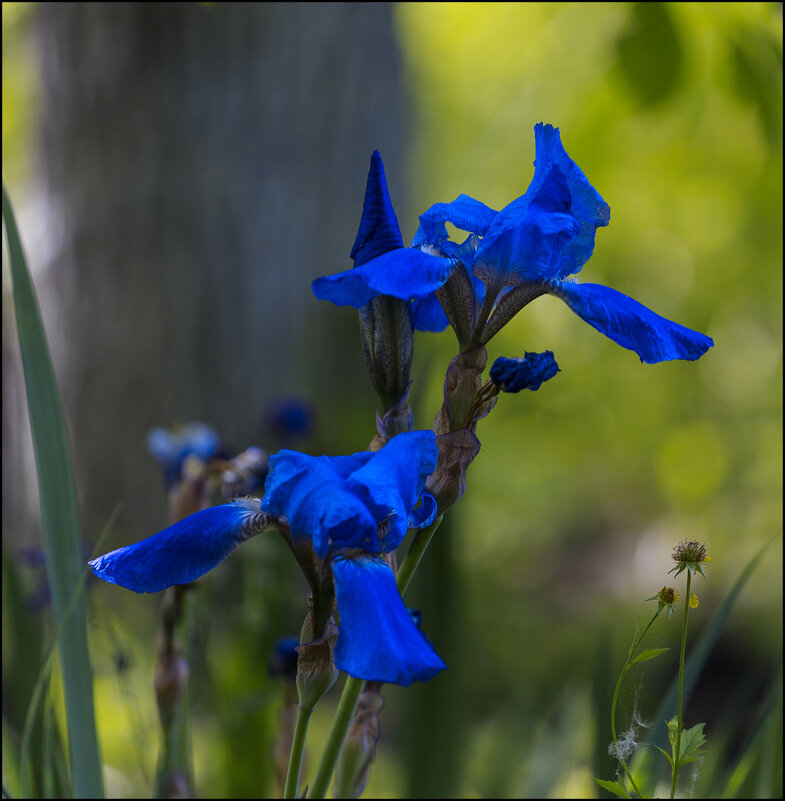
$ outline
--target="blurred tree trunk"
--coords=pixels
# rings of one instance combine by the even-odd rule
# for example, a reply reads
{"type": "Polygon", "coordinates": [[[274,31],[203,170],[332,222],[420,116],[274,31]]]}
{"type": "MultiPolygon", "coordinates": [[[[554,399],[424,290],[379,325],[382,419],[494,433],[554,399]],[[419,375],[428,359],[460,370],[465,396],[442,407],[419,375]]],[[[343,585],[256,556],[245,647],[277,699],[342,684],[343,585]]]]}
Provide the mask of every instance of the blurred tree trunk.
{"type": "MultiPolygon", "coordinates": [[[[69,427],[86,536],[91,542],[119,503],[122,535],[112,536],[112,547],[154,532],[163,520],[163,493],[157,468],[144,447],[148,429],[198,419],[213,425],[230,448],[263,445],[259,427],[266,403],[284,393],[299,393],[316,401],[331,437],[315,447],[362,448],[373,433],[373,395],[364,372],[355,315],[315,301],[310,288],[312,278],[349,267],[348,255],[360,217],[368,159],[378,147],[387,161],[393,196],[401,206],[402,70],[389,4],[45,3],[37,7],[42,74],[40,169],[46,246],[29,249],[69,427]],[[346,441],[353,409],[362,409],[368,420],[366,428],[346,441]]],[[[22,389],[11,357],[3,377],[10,377],[4,424],[4,464],[23,464],[28,443],[18,418],[22,389]]],[[[4,473],[5,527],[25,528],[29,480],[4,473]]]]}

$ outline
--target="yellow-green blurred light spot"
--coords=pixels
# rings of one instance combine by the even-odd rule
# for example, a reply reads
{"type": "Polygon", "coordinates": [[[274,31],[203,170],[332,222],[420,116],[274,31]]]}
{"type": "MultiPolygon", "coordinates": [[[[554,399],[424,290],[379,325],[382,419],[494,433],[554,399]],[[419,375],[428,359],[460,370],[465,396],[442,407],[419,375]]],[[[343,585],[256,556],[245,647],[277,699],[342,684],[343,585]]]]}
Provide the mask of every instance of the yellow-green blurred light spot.
{"type": "Polygon", "coordinates": [[[699,600],[697,595],[694,593],[692,593],[689,600],[689,604],[690,608],[697,608],[699,604],[699,600]]]}
{"type": "Polygon", "coordinates": [[[696,421],[682,426],[668,434],[659,451],[656,466],[656,474],[659,485],[668,498],[675,503],[686,504],[700,503],[716,490],[725,477],[727,469],[727,458],[725,449],[714,426],[710,422],[696,421]]]}

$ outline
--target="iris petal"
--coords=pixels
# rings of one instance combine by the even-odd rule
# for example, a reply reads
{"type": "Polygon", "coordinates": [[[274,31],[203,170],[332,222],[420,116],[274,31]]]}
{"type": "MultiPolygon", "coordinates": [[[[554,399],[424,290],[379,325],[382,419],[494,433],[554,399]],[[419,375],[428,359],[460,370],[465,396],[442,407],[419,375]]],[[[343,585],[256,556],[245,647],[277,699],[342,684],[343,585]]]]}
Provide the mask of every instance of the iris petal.
{"type": "Polygon", "coordinates": [[[416,330],[432,332],[441,332],[448,326],[448,320],[436,295],[433,293],[425,297],[415,298],[412,302],[412,317],[414,326],[416,330]]]}
{"type": "Polygon", "coordinates": [[[559,297],[577,314],[585,321],[620,345],[637,353],[642,361],[650,364],[674,359],[697,360],[714,344],[711,338],[660,316],[630,297],[608,287],[589,283],[553,282],[550,291],[559,297]]]}
{"type": "Polygon", "coordinates": [[[390,512],[394,512],[390,530],[381,546],[386,551],[396,548],[404,538],[408,527],[408,518],[423,493],[426,480],[435,468],[438,455],[434,431],[429,430],[402,433],[395,436],[362,467],[350,475],[347,484],[365,500],[377,520],[385,519],[390,512]]]}
{"type": "Polygon", "coordinates": [[[436,203],[420,216],[420,226],[412,243],[413,247],[425,244],[438,246],[442,242],[448,239],[448,235],[445,222],[449,222],[459,229],[483,236],[498,212],[466,194],[462,194],[449,203],[436,203]]]}
{"type": "Polygon", "coordinates": [[[508,207],[498,214],[497,220],[504,221],[502,228],[494,224],[495,232],[486,236],[478,248],[473,271],[485,280],[488,285],[511,286],[552,277],[558,273],[565,249],[578,231],[578,224],[570,212],[570,195],[565,177],[558,168],[553,168],[526,206],[508,207]]]}
{"type": "Polygon", "coordinates": [[[392,570],[380,557],[360,555],[353,558],[340,554],[331,560],[340,621],[339,634],[335,652],[336,665],[350,675],[361,679],[407,686],[417,680],[426,681],[445,668],[445,664],[413,623],[400,596],[392,570]]]}
{"type": "Polygon", "coordinates": [[[349,456],[325,456],[315,457],[289,450],[283,450],[270,457],[270,468],[261,505],[262,510],[277,515],[284,515],[288,518],[292,536],[312,538],[315,549],[320,556],[326,555],[331,541],[342,545],[378,549],[376,534],[377,523],[359,496],[347,487],[345,480],[350,473],[359,469],[377,454],[370,452],[362,452],[349,456]]]}
{"type": "Polygon", "coordinates": [[[535,181],[538,180],[538,173],[546,172],[554,166],[558,167],[566,178],[571,198],[570,211],[578,223],[578,232],[565,249],[559,275],[562,277],[579,272],[591,256],[594,248],[596,229],[608,225],[610,220],[610,208],[588,180],[585,175],[565,151],[560,138],[559,129],[539,122],[535,127],[535,181]]]}
{"type": "Polygon", "coordinates": [[[400,229],[389,195],[382,159],[378,151],[373,152],[366,187],[362,216],[356,239],[350,254],[355,263],[355,267],[359,267],[374,258],[392,250],[403,247],[400,229]]]}
{"type": "Polygon", "coordinates": [[[359,309],[373,297],[383,293],[406,300],[429,295],[445,283],[453,268],[452,260],[410,248],[401,248],[390,251],[367,262],[361,267],[316,279],[312,283],[312,289],[317,298],[332,301],[336,306],[349,305],[359,309]]]}
{"type": "Polygon", "coordinates": [[[185,584],[193,581],[220,563],[240,544],[254,533],[248,526],[257,511],[238,504],[225,504],[200,511],[137,543],[110,552],[89,562],[95,575],[108,582],[120,585],[136,592],[156,592],[176,584],[185,584]]]}
{"type": "Polygon", "coordinates": [[[435,519],[438,509],[437,503],[433,495],[425,491],[422,495],[422,502],[420,506],[410,512],[408,518],[408,524],[410,528],[422,529],[431,525],[435,519]]]}

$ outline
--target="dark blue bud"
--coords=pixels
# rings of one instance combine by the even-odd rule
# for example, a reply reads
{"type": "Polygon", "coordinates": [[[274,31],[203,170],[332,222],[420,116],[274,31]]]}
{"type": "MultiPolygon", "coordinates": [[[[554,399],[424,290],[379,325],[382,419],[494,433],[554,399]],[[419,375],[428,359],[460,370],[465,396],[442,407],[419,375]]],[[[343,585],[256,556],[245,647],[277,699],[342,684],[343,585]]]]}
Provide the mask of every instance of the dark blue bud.
{"type": "Polygon", "coordinates": [[[494,384],[501,386],[502,390],[506,392],[518,392],[524,389],[537,390],[541,384],[556,375],[559,370],[552,351],[546,351],[542,353],[525,352],[525,358],[507,358],[501,357],[496,360],[490,370],[490,377],[494,384]]]}
{"type": "Polygon", "coordinates": [[[267,421],[274,434],[286,440],[307,435],[311,430],[313,419],[313,412],[311,407],[306,401],[295,398],[282,398],[272,404],[267,415],[267,421]]]}

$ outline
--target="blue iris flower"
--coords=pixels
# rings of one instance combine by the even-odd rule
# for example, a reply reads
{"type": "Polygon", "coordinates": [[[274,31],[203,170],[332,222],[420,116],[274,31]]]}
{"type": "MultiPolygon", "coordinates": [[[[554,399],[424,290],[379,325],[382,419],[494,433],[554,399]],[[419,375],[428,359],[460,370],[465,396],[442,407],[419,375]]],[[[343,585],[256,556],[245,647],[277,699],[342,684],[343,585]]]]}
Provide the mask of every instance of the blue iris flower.
{"type": "Polygon", "coordinates": [[[248,499],[203,510],[136,544],[121,548],[89,562],[96,576],[138,592],[156,592],[174,584],[189,583],[216,566],[240,544],[269,525],[271,516],[287,518],[294,554],[306,550],[317,555],[321,565],[329,566],[340,618],[335,657],[337,667],[358,678],[406,686],[416,680],[425,681],[446,667],[431,645],[412,622],[397,589],[394,573],[380,554],[397,548],[409,527],[423,528],[435,520],[437,506],[432,496],[424,491],[426,479],[435,469],[438,452],[433,431],[399,433],[377,452],[362,452],[347,456],[311,456],[285,449],[272,456],[263,499],[248,499]]]}
{"type": "Polygon", "coordinates": [[[441,331],[448,324],[434,292],[446,282],[455,264],[454,260],[432,253],[430,248],[404,247],[398,222],[389,194],[382,160],[378,151],[373,152],[371,159],[361,222],[350,256],[354,261],[354,268],[337,274],[316,279],[311,285],[317,298],[328,300],[339,306],[348,305],[360,309],[374,297],[385,295],[412,301],[412,319],[416,330],[441,331]]]}
{"type": "Polygon", "coordinates": [[[193,455],[205,462],[218,453],[220,446],[220,441],[217,433],[208,425],[198,422],[192,422],[173,431],[158,427],[149,431],[146,442],[149,450],[161,466],[167,487],[170,488],[182,479],[182,466],[187,457],[193,455]]]}
{"type": "MultiPolygon", "coordinates": [[[[489,300],[506,304],[503,320],[507,320],[527,302],[540,294],[549,293],[560,298],[585,321],[620,345],[637,353],[643,362],[652,363],[675,359],[696,360],[714,344],[711,338],[659,316],[633,299],[609,287],[590,283],[579,283],[572,277],[580,271],[593,252],[596,229],[609,223],[611,210],[563,148],[557,128],[539,123],[535,128],[535,173],[527,192],[498,212],[464,194],[449,203],[436,203],[422,215],[414,243],[447,252],[450,244],[445,222],[480,236],[473,259],[468,265],[475,285],[478,278],[483,283],[489,300]]],[[[492,327],[490,334],[481,339],[485,342],[499,327],[492,327]]]]}

